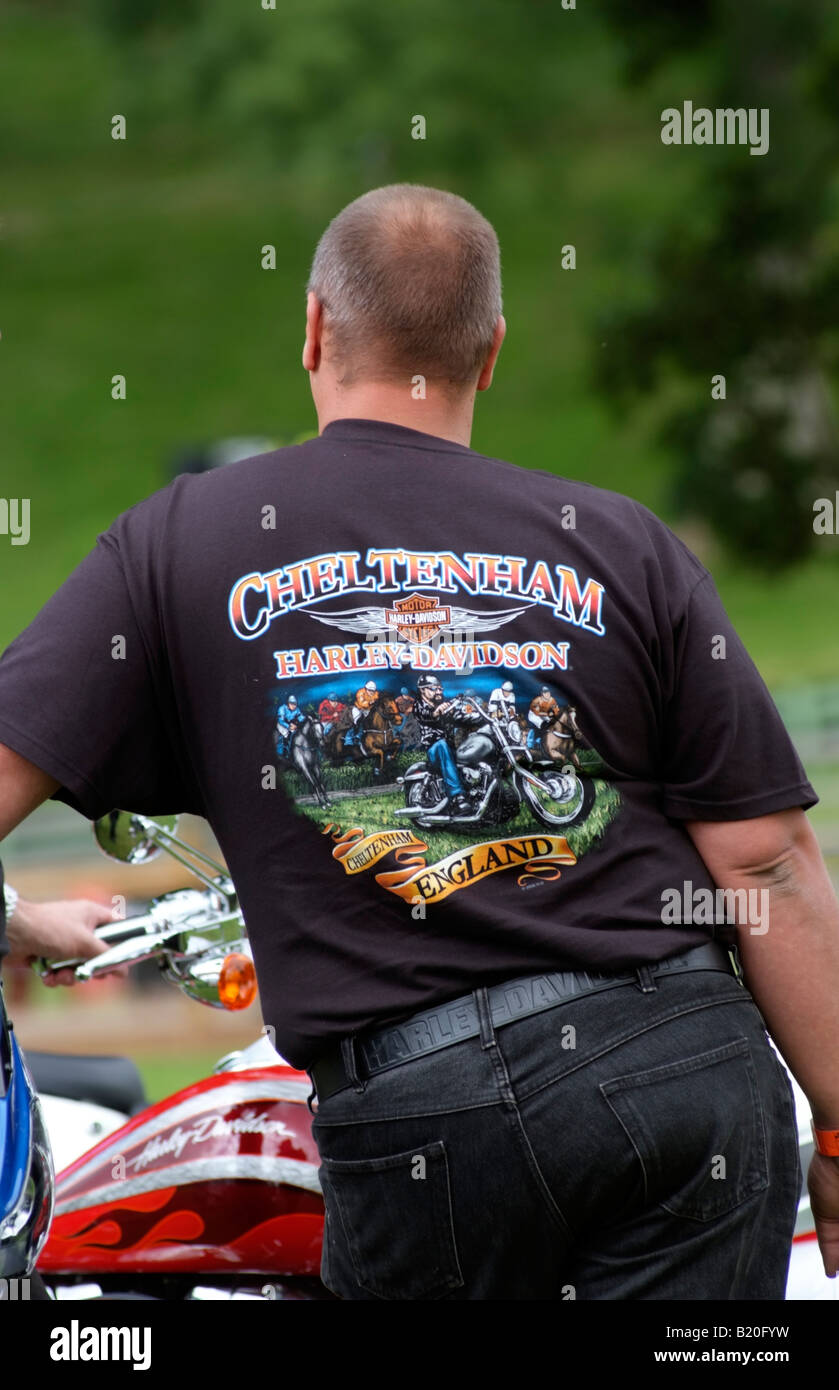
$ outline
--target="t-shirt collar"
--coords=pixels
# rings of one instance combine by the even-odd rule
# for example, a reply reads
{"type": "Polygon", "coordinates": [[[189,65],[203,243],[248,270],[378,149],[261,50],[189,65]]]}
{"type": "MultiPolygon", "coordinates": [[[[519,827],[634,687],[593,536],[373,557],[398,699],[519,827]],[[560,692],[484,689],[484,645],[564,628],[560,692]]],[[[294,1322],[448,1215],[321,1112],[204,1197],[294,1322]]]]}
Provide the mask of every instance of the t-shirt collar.
{"type": "Polygon", "coordinates": [[[433,451],[456,451],[464,453],[473,452],[468,447],[453,441],[389,421],[352,417],[347,417],[330,421],[321,432],[321,437],[331,439],[372,440],[407,444],[433,451]]]}

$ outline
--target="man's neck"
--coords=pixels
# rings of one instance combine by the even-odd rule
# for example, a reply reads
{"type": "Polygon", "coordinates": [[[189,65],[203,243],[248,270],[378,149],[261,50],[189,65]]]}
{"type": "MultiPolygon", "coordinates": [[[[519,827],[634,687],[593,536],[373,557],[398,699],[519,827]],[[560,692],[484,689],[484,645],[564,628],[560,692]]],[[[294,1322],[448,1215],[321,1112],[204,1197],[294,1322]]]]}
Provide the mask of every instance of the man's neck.
{"type": "Polygon", "coordinates": [[[376,383],[361,384],[346,390],[337,389],[329,392],[326,400],[316,400],[319,433],[334,420],[351,418],[377,420],[398,425],[469,447],[471,436],[474,405],[474,392],[465,392],[455,397],[448,397],[437,391],[429,391],[426,399],[414,399],[409,388],[376,383]]]}

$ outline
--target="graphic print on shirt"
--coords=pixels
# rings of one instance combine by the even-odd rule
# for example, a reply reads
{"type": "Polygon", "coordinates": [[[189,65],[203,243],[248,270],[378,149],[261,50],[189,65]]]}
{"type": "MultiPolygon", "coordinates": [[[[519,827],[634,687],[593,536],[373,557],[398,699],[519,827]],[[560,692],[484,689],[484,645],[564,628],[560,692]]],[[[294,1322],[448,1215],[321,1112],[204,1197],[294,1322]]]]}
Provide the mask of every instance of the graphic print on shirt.
{"type": "Polygon", "coordinates": [[[604,586],[591,577],[582,586],[574,568],[516,557],[391,549],[318,555],[270,572],[252,572],[239,578],[230,591],[229,620],[235,635],[245,642],[270,637],[273,686],[266,716],[285,788],[297,806],[330,839],[333,858],[347,874],[374,873],[379,886],[413,903],[436,902],[502,871],[523,889],[560,876],[606,832],[620,805],[619,793],[605,777],[609,770],[585,736],[585,715],[563,685],[574,628],[603,636],[604,586]],[[312,642],[308,647],[282,647],[283,617],[302,611],[313,621],[312,642]],[[519,637],[524,622],[531,633],[542,609],[549,637],[519,637]]]}

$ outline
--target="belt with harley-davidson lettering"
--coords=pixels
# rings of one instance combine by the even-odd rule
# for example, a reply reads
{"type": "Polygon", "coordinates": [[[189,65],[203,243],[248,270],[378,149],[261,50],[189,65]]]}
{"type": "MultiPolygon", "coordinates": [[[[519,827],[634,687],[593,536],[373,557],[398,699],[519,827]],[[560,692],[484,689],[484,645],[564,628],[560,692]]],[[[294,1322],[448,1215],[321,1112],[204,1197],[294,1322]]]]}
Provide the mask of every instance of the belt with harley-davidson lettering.
{"type": "MultiPolygon", "coordinates": [[[[319,1101],[354,1083],[346,1061],[347,1043],[351,1042],[350,1054],[360,1081],[480,1034],[480,1023],[474,993],[425,1009],[400,1022],[376,1030],[362,1032],[317,1060],[308,1070],[319,1101]]],[[[738,971],[728,950],[713,941],[680,955],[643,965],[621,974],[591,971],[563,971],[534,975],[491,986],[487,992],[493,1026],[497,1028],[582,996],[630,984],[640,985],[642,990],[655,988],[652,982],[660,975],[691,971],[712,970],[737,975],[738,971]]]]}

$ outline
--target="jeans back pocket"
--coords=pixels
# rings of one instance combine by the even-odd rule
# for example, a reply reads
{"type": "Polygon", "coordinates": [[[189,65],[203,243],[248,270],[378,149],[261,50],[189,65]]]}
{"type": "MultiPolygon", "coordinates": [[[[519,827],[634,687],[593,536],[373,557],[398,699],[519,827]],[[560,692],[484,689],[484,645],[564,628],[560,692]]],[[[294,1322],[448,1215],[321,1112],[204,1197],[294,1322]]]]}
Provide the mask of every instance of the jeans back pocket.
{"type": "Polygon", "coordinates": [[[375,1298],[417,1300],[438,1298],[463,1285],[454,1232],[448,1166],[444,1143],[437,1141],[399,1154],[356,1160],[337,1160],[321,1155],[320,1180],[327,1208],[327,1228],[324,1239],[323,1281],[335,1294],[352,1298],[352,1274],[347,1268],[347,1253],[357,1285],[375,1298]]]}
{"type": "Polygon", "coordinates": [[[714,1050],[666,1065],[600,1083],[600,1090],[633,1145],[643,1170],[648,1204],[658,1205],[675,1215],[704,1223],[720,1217],[768,1187],[768,1162],[763,1108],[749,1041],[744,1036],[714,1050]]]}

